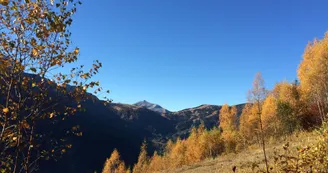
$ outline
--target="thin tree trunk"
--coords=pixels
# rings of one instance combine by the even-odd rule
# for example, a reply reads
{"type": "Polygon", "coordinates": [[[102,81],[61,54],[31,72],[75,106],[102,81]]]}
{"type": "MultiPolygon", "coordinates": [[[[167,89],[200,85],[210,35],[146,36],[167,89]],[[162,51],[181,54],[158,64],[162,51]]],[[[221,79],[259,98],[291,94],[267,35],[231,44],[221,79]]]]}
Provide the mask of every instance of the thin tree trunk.
{"type": "Polygon", "coordinates": [[[29,170],[29,162],[31,155],[31,151],[32,147],[35,147],[33,146],[32,145],[33,138],[34,132],[34,128],[35,122],[33,122],[33,127],[32,125],[29,141],[29,145],[28,149],[26,162],[25,165],[26,173],[30,173],[29,170]]]}
{"type": "Polygon", "coordinates": [[[266,172],[269,173],[268,162],[266,152],[265,143],[263,131],[263,128],[261,116],[261,105],[259,100],[257,101],[258,107],[258,111],[260,126],[260,133],[261,137],[262,145],[263,152],[266,166],[266,172]]]}
{"type": "Polygon", "coordinates": [[[20,132],[20,127],[18,127],[19,129],[17,139],[17,147],[15,160],[15,164],[14,168],[13,173],[16,173],[18,162],[18,158],[19,154],[20,150],[19,152],[20,138],[20,134],[21,130],[20,132]]]}
{"type": "Polygon", "coordinates": [[[322,122],[324,121],[324,114],[319,100],[317,100],[317,106],[319,110],[320,117],[322,122]]]}
{"type": "MultiPolygon", "coordinates": [[[[264,155],[265,162],[266,166],[266,172],[269,173],[268,162],[266,153],[265,142],[263,132],[263,128],[261,118],[260,119],[260,127],[261,133],[262,143],[262,147],[264,155]]],[[[261,116],[261,114],[258,115],[261,116]]]]}

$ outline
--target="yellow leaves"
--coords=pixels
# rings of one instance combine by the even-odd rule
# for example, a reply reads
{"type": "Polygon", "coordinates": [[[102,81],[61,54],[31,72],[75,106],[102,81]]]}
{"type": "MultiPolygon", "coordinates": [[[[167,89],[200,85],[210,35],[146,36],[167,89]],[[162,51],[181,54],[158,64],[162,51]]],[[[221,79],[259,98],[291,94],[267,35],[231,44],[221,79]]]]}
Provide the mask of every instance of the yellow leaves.
{"type": "Polygon", "coordinates": [[[72,149],[72,144],[67,144],[66,147],[70,149],[71,147],[72,149]]]}
{"type": "Polygon", "coordinates": [[[135,164],[132,172],[139,173],[148,172],[146,171],[148,162],[147,151],[147,147],[145,142],[144,142],[141,147],[141,149],[138,159],[137,163],[135,164]]]}
{"type": "Polygon", "coordinates": [[[75,127],[72,127],[73,132],[74,131],[78,130],[78,127],[74,126],[75,127]]]}
{"type": "Polygon", "coordinates": [[[9,0],[0,0],[0,4],[4,6],[7,6],[9,4],[9,0]]]}
{"type": "Polygon", "coordinates": [[[20,65],[20,70],[23,71],[25,70],[25,66],[24,65],[20,65]]]}
{"type": "Polygon", "coordinates": [[[89,73],[85,73],[80,76],[80,77],[84,79],[86,79],[91,75],[89,73]]]}
{"type": "Polygon", "coordinates": [[[228,105],[226,103],[225,106],[224,104],[220,110],[220,118],[219,116],[220,122],[220,126],[223,130],[224,131],[232,131],[236,130],[237,126],[237,108],[234,106],[230,109],[228,105]]]}
{"type": "Polygon", "coordinates": [[[50,119],[54,117],[54,113],[50,113],[49,117],[50,119]]]}
{"type": "Polygon", "coordinates": [[[128,169],[126,167],[124,162],[120,159],[120,155],[116,148],[112,153],[109,159],[106,160],[104,167],[102,171],[102,173],[113,173],[111,172],[120,173],[124,173],[128,172],[128,169]]]}
{"type": "Polygon", "coordinates": [[[35,49],[32,49],[32,54],[34,57],[38,56],[38,52],[37,49],[33,48],[35,49]]]}
{"type": "Polygon", "coordinates": [[[84,133],[80,132],[75,135],[79,136],[83,136],[83,134],[84,133]]]}
{"type": "MultiPolygon", "coordinates": [[[[158,155],[156,151],[152,157],[148,157],[146,143],[144,142],[140,149],[140,152],[137,163],[134,165],[133,170],[134,173],[154,172],[165,172],[165,170],[178,168],[184,165],[192,164],[203,160],[208,158],[212,158],[220,154],[224,151],[224,142],[221,136],[219,128],[216,128],[211,130],[201,129],[201,130],[194,128],[193,130],[193,134],[188,137],[189,138],[183,140],[179,138],[173,143],[170,139],[167,143],[163,155],[158,155]]],[[[119,173],[124,172],[124,162],[121,162],[118,150],[114,150],[110,157],[106,161],[102,173],[106,173],[117,172],[117,169],[119,173]]]]}
{"type": "Polygon", "coordinates": [[[3,110],[3,113],[7,114],[9,111],[9,109],[7,108],[3,108],[2,112],[3,110]]]}
{"type": "Polygon", "coordinates": [[[35,38],[32,38],[30,42],[33,47],[36,47],[37,46],[37,42],[35,38]]]}
{"type": "Polygon", "coordinates": [[[23,122],[22,120],[21,127],[25,129],[30,129],[30,126],[26,120],[24,120],[23,122]]]}
{"type": "Polygon", "coordinates": [[[76,54],[76,56],[79,52],[79,48],[77,48],[74,50],[74,54],[76,54]]]}
{"type": "Polygon", "coordinates": [[[300,80],[300,85],[303,92],[306,100],[314,105],[321,101],[321,106],[316,107],[320,113],[321,118],[325,119],[324,118],[328,112],[319,110],[327,110],[326,106],[328,103],[327,94],[328,96],[328,55],[327,57],[328,51],[328,34],[321,40],[315,41],[306,47],[304,52],[303,59],[300,64],[298,71],[298,77],[300,80]]]}

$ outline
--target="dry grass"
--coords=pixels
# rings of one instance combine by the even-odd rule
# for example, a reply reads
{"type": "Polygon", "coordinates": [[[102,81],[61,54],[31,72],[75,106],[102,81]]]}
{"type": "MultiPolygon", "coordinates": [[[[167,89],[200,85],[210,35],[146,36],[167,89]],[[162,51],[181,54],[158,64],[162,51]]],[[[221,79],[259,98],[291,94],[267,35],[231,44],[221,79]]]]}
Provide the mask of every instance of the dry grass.
{"type": "MultiPolygon", "coordinates": [[[[214,159],[207,160],[193,165],[183,167],[173,171],[164,171],[170,173],[226,173],[233,172],[232,169],[235,165],[236,167],[237,173],[248,173],[257,172],[261,170],[265,170],[265,165],[263,159],[263,154],[260,146],[252,145],[248,149],[235,154],[236,153],[232,153],[220,156],[218,158],[214,159]]],[[[305,132],[301,132],[285,138],[286,139],[281,139],[273,141],[268,142],[267,147],[267,152],[269,160],[269,165],[274,167],[273,161],[274,151],[278,150],[282,151],[283,145],[289,142],[290,148],[294,148],[295,152],[297,146],[303,146],[307,145],[316,141],[316,135],[313,133],[305,132]]]]}

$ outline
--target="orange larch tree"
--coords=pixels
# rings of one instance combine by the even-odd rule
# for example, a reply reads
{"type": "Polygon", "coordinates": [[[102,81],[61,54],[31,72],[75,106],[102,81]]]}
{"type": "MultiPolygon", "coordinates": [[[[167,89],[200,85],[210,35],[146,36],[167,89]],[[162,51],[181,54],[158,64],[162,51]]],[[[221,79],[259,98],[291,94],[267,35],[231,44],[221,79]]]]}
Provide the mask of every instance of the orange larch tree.
{"type": "Polygon", "coordinates": [[[265,99],[267,95],[267,92],[264,85],[264,81],[262,77],[261,73],[257,73],[253,82],[253,88],[250,90],[248,98],[250,103],[256,108],[256,113],[258,118],[260,133],[261,142],[263,150],[264,158],[266,166],[266,169],[267,173],[269,172],[268,162],[266,152],[265,146],[265,142],[263,130],[262,117],[262,106],[265,99]]]}

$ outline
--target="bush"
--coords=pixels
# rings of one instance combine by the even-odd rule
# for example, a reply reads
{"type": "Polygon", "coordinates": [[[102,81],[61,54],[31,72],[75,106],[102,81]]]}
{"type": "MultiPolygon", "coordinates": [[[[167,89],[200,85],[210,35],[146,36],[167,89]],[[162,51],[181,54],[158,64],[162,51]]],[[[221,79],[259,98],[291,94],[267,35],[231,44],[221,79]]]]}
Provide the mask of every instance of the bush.
{"type": "Polygon", "coordinates": [[[301,148],[297,148],[296,154],[293,154],[288,143],[284,147],[284,153],[282,154],[275,153],[275,158],[276,171],[291,172],[328,172],[328,154],[327,156],[328,150],[328,124],[324,123],[320,129],[316,131],[319,135],[317,143],[312,145],[306,146],[301,148]]]}

